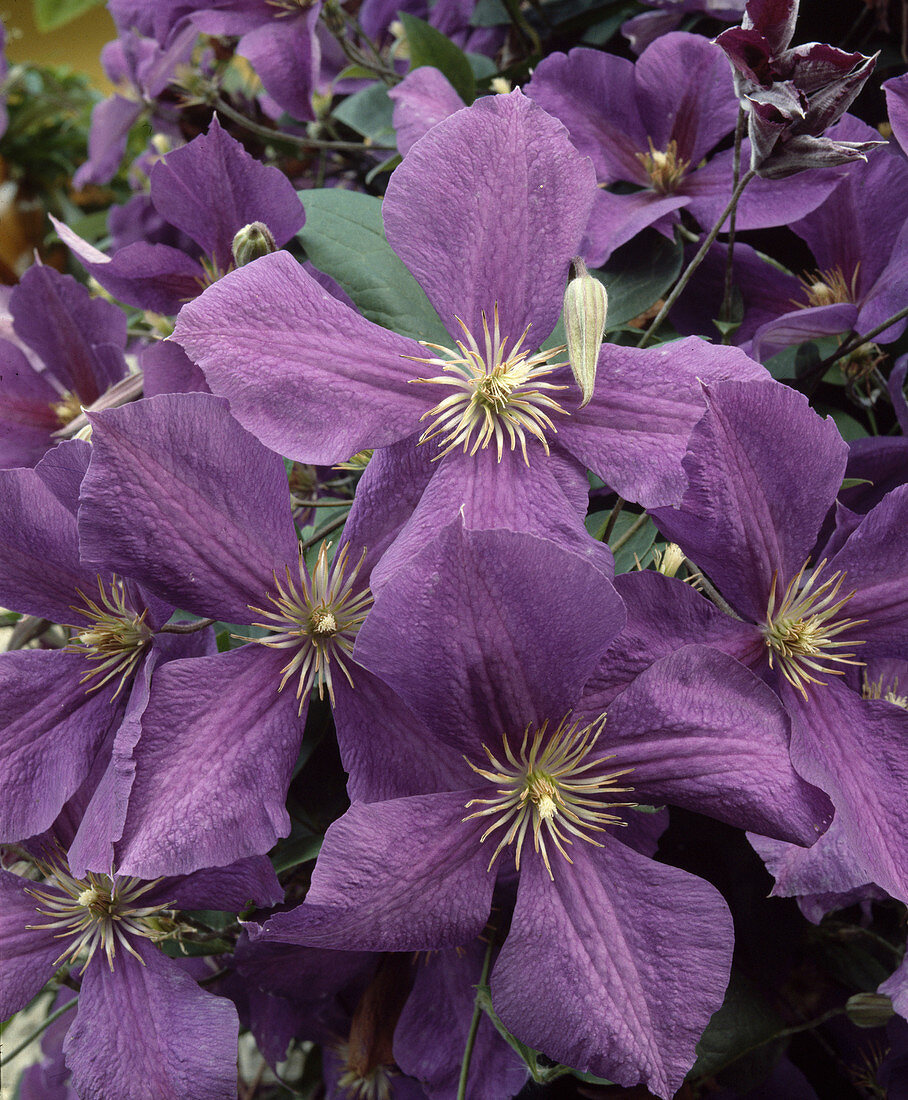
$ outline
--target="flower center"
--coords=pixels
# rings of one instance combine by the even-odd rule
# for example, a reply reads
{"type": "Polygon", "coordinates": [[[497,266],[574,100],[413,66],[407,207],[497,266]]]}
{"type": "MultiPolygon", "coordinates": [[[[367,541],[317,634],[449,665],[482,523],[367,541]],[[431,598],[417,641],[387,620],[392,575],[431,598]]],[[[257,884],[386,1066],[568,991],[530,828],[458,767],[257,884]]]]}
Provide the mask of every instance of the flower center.
{"type": "Polygon", "coordinates": [[[799,308],[807,308],[847,303],[855,303],[857,299],[857,284],[860,262],[855,267],[849,282],[839,266],[826,271],[818,271],[800,279],[805,291],[806,301],[796,301],[792,303],[799,308]]]}
{"type": "Polygon", "coordinates": [[[652,189],[664,194],[673,192],[684,177],[690,161],[678,158],[677,140],[671,140],[664,151],[656,150],[650,137],[648,139],[649,153],[640,153],[634,154],[650,178],[652,189]]]}
{"type": "Polygon", "coordinates": [[[546,845],[550,840],[568,862],[572,862],[564,846],[573,843],[568,833],[601,847],[588,833],[604,831],[605,826],[620,826],[627,824],[611,810],[636,805],[631,802],[601,802],[602,797],[632,791],[632,787],[617,787],[614,782],[634,769],[628,768],[603,774],[601,766],[614,756],[592,756],[593,749],[606,720],[604,716],[587,726],[569,722],[567,717],[549,734],[547,720],[531,735],[531,726],[525,729],[519,751],[512,750],[507,738],[503,738],[504,764],[483,745],[492,767],[488,771],[466,761],[474,772],[498,787],[495,798],[470,800],[465,808],[476,805],[485,807],[463,818],[492,817],[492,821],[479,841],[484,842],[492,833],[507,826],[489,862],[489,870],[505,846],[515,843],[515,866],[518,871],[523,843],[531,826],[535,850],[540,853],[550,877],[554,880],[546,845]]]}
{"type": "Polygon", "coordinates": [[[82,880],[73,877],[63,858],[59,862],[37,861],[47,881],[26,891],[41,904],[35,911],[51,920],[29,925],[30,929],[57,928],[56,938],[70,941],[53,965],[71,964],[84,955],[83,973],[98,949],[104,952],[111,970],[117,949],[122,948],[142,962],[127,936],[137,936],[156,941],[166,937],[155,918],[171,908],[168,904],[139,907],[134,903],[162,880],[144,882],[135,878],[110,877],[91,872],[82,880]]]}
{"type": "Polygon", "coordinates": [[[838,641],[837,636],[867,621],[837,618],[838,613],[853,595],[853,591],[839,599],[838,595],[845,578],[845,572],[837,572],[818,583],[827,560],[823,559],[803,585],[807,562],[789,584],[777,607],[777,576],[774,575],[768,603],[767,618],[761,629],[769,652],[770,668],[777,659],[782,675],[807,699],[806,684],[826,685],[812,673],[818,672],[825,675],[844,675],[845,669],[830,666],[841,665],[860,665],[864,663],[853,659],[854,653],[840,653],[839,650],[863,644],[860,640],[838,641]]]}
{"type": "Polygon", "coordinates": [[[51,409],[57,420],[59,428],[65,427],[82,412],[82,400],[77,394],[67,391],[60,400],[51,404],[51,409]]]}
{"type": "Polygon", "coordinates": [[[81,590],[76,590],[85,605],[80,607],[74,605],[70,608],[90,621],[84,630],[74,625],[75,637],[64,647],[69,651],[83,653],[88,660],[97,664],[82,677],[80,683],[100,677],[87,691],[97,690],[114,677],[120,676],[120,682],[112,699],[117,697],[154,637],[146,622],[147,608],[138,614],[127,602],[127,596],[123,582],[113,574],[107,590],[99,574],[98,579],[99,598],[97,602],[87,597],[81,590]]]}
{"type": "Polygon", "coordinates": [[[310,691],[317,685],[320,699],[326,689],[333,705],[332,659],[353,687],[346,660],[352,652],[355,638],[373,600],[368,587],[357,591],[353,585],[366,554],[364,550],[359,562],[347,576],[349,543],[341,549],[333,564],[329,566],[327,554],[331,543],[323,543],[310,579],[300,548],[298,579],[286,567],[286,583],[274,576],[277,595],[266,595],[276,611],[250,606],[250,610],[265,617],[269,621],[252,624],[270,632],[275,636],[257,639],[258,643],[274,648],[292,649],[296,651],[282,670],[281,691],[293,674],[298,676],[297,693],[300,714],[310,691]]]}
{"type": "Polygon", "coordinates": [[[440,435],[438,459],[462,445],[464,453],[474,454],[494,441],[501,462],[506,441],[512,451],[519,447],[528,465],[526,445],[528,435],[538,439],[548,455],[547,430],[557,434],[548,412],[565,414],[565,410],[548,392],[568,387],[539,380],[568,365],[565,361],[551,363],[566,349],[561,346],[532,355],[524,346],[529,326],[509,349],[500,332],[497,304],[494,310],[493,333],[489,328],[486,313],[482,312],[484,343],[483,350],[462,321],[458,319],[466,340],[457,342],[458,352],[439,345],[423,342],[425,346],[441,353],[445,358],[411,358],[415,361],[441,367],[445,375],[411,380],[451,387],[454,391],[421,417],[435,419],[419,438],[419,444],[440,435]]]}

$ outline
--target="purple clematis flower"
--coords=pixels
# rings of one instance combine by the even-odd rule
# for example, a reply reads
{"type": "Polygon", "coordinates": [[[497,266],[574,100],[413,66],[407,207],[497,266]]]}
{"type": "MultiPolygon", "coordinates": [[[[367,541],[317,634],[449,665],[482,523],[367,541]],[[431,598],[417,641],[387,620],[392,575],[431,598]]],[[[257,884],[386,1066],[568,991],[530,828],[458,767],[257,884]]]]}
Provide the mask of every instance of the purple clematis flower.
{"type": "Polygon", "coordinates": [[[841,485],[848,451],[832,421],[819,419],[801,395],[787,388],[728,383],[709,388],[709,409],[692,436],[686,466],[691,484],[679,509],[655,511],[657,524],[709,578],[733,613],[726,613],[681,582],[649,572],[618,577],[617,588],[628,603],[630,623],[598,673],[596,691],[603,704],[640,669],[682,644],[701,641],[731,653],[775,688],[792,717],[792,759],[799,772],[830,795],[837,811],[834,826],[808,853],[791,849],[778,893],[799,892],[797,884],[833,845],[844,845],[848,857],[831,857],[839,872],[834,878],[825,870],[813,875],[807,893],[842,892],[872,881],[899,899],[908,896],[906,791],[908,787],[908,713],[861,692],[861,664],[877,657],[903,657],[906,651],[906,517],[908,486],[894,490],[863,517],[846,511],[828,539],[817,544],[818,533],[841,485]]]}
{"type": "Polygon", "coordinates": [[[15,842],[46,830],[66,803],[93,774],[94,795],[69,852],[80,874],[88,851],[102,866],[110,864],[110,844],[119,834],[126,805],[113,794],[122,781],[128,794],[128,778],[108,769],[115,748],[138,736],[138,721],[147,702],[152,672],[172,657],[207,653],[214,640],[209,631],[186,637],[156,633],[170,618],[173,609],[140,588],[131,578],[85,565],[79,557],[76,523],[79,484],[87,466],[90,447],[82,441],[68,441],[48,453],[35,469],[0,470],[0,542],[5,569],[0,577],[0,601],[6,607],[72,627],[70,642],[64,649],[29,649],[0,654],[0,724],[4,728],[0,799],[0,840],[15,842]]]}
{"type": "Polygon", "coordinates": [[[621,32],[628,40],[633,51],[639,54],[658,37],[675,30],[684,17],[688,13],[699,14],[727,22],[736,22],[742,17],[746,0],[641,0],[651,10],[643,12],[622,24],[621,32]]]}
{"type": "MultiPolygon", "coordinates": [[[[526,89],[528,95],[566,125],[577,148],[592,159],[600,188],[619,183],[632,184],[638,189],[624,194],[599,189],[581,252],[592,266],[603,264],[611,252],[651,224],[670,234],[683,207],[705,228],[711,228],[727,205],[732,193],[732,149],[702,161],[734,128],[738,112],[731,77],[719,47],[696,35],[675,32],[660,38],[644,51],[636,63],[584,47],[550,55],[540,63],[526,89]]],[[[834,188],[840,177],[827,171],[780,186],[754,182],[742,193],[737,209],[738,229],[753,229],[783,224],[813,209],[834,188]]]]}
{"type": "Polygon", "coordinates": [[[26,1005],[62,964],[76,966],[81,985],[78,1007],[62,1046],[76,1095],[146,1100],[188,1095],[203,1100],[232,1100],[236,1095],[236,1042],[239,1025],[232,1004],[201,989],[176,961],[165,957],[154,945],[176,930],[172,909],[242,909],[252,902],[268,905],[282,900],[282,891],[267,859],[247,860],[216,872],[202,871],[186,878],[145,882],[111,873],[74,877],[59,844],[47,844],[34,863],[42,878],[38,881],[0,869],[0,1016],[6,1018],[26,1005]]]}
{"type": "MultiPolygon", "coordinates": [[[[828,802],[793,773],[788,757],[787,718],[770,691],[726,656],[692,646],[648,669],[604,714],[588,705],[582,690],[601,644],[621,622],[590,613],[582,642],[564,616],[589,602],[600,585],[588,564],[583,587],[576,559],[559,551],[575,587],[566,595],[544,540],[508,531],[471,531],[456,520],[423,548],[380,594],[358,640],[358,660],[395,687],[437,738],[409,761],[415,773],[425,767],[436,745],[453,744],[465,755],[458,783],[434,793],[353,805],[328,831],[304,905],[270,919],[261,933],[266,940],[335,948],[404,951],[468,944],[487,924],[495,884],[516,884],[516,904],[490,980],[496,1014],[519,1039],[564,1063],[626,1085],[643,1082],[660,1096],[671,1097],[694,1060],[694,1043],[723,996],[731,955],[731,923],[724,901],[708,883],[652,860],[633,844],[635,804],[674,802],[740,825],[760,821],[775,834],[800,843],[812,843],[829,819],[828,802]],[[457,575],[455,597],[447,577],[457,575]]],[[[495,913],[492,935],[503,936],[502,918],[495,913]]],[[[391,747],[400,733],[391,725],[385,731],[391,747]]]]}
{"type": "Polygon", "coordinates": [[[9,306],[12,316],[13,339],[0,339],[0,467],[31,466],[55,443],[54,435],[77,417],[82,407],[91,405],[129,374],[124,354],[127,337],[124,313],[108,302],[93,297],[75,280],[39,263],[28,270],[10,296],[9,306]]]}
{"type": "Polygon", "coordinates": [[[199,255],[190,255],[165,244],[132,243],[109,257],[80,238],[66,226],[52,218],[60,238],[73,250],[89,273],[116,298],[129,304],[167,314],[176,314],[183,303],[197,296],[206,286],[233,268],[232,242],[237,231],[256,221],[266,224],[279,246],[288,241],[304,223],[304,213],[293,186],[278,169],[260,164],[213,119],[208,132],[168,155],[150,171],[151,200],[159,214],[198,245],[199,255]]]}
{"type": "MultiPolygon", "coordinates": [[[[184,610],[234,623],[241,638],[255,625],[261,637],[231,651],[175,663],[156,679],[138,743],[130,746],[120,768],[135,775],[115,859],[122,872],[150,877],[221,865],[267,850],[291,828],[284,800],[302,738],[311,690],[334,704],[342,761],[351,774],[351,791],[364,798],[381,798],[399,773],[407,777],[406,756],[390,761],[374,731],[375,714],[400,711],[390,691],[350,660],[354,639],[370,606],[369,575],[376,553],[355,553],[346,542],[331,561],[324,543],[310,572],[293,526],[287,477],[282,461],[232,420],[223,399],[202,393],[158,396],[93,418],[92,459],[81,494],[80,537],[86,559],[130,570],[150,591],[164,594],[184,610]]],[[[434,763],[442,784],[457,761],[456,753],[439,752],[434,763]]],[[[412,738],[417,744],[422,733],[417,722],[412,738]]]]}
{"type": "Polygon", "coordinates": [[[678,498],[684,486],[677,459],[700,408],[698,377],[764,377],[762,370],[735,350],[689,341],[650,351],[606,346],[600,354],[596,392],[584,408],[560,349],[539,350],[559,317],[569,261],[576,252],[595,190],[591,166],[572,147],[562,126],[518,92],[484,99],[446,119],[413,146],[389,183],[383,207],[388,240],[425,290],[451,337],[451,348],[419,343],[372,324],[331,297],[286,254],[267,255],[228,277],[181,311],[174,337],[202,368],[213,391],[229,398],[233,414],[268,446],[297,461],[330,465],[362,450],[399,444],[398,455],[423,443],[434,459],[428,480],[434,510],[448,520],[473,499],[473,483],[486,480],[501,512],[494,521],[546,529],[553,481],[586,494],[585,468],[592,468],[623,496],[649,504],[678,498]]]}

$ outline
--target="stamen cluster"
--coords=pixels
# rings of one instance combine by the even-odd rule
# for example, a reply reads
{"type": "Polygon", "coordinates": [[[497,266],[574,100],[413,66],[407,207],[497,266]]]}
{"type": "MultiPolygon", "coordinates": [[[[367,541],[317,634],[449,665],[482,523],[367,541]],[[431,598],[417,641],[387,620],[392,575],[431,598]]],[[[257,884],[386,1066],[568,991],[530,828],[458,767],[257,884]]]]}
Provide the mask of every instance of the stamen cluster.
{"type": "Polygon", "coordinates": [[[653,189],[662,194],[672,193],[684,177],[690,162],[678,157],[677,141],[673,139],[669,141],[664,151],[656,150],[650,137],[648,141],[650,153],[639,153],[635,154],[650,178],[653,189]]]}
{"type": "Polygon", "coordinates": [[[97,690],[114,677],[119,676],[120,681],[113,698],[118,696],[127,680],[133,672],[153,638],[153,632],[145,622],[147,608],[138,613],[128,605],[126,592],[122,581],[114,574],[111,579],[109,589],[105,589],[104,583],[98,575],[99,602],[89,599],[81,590],[76,590],[84,603],[84,608],[73,605],[71,609],[89,620],[90,626],[84,629],[73,627],[77,632],[66,648],[71,651],[82,652],[89,661],[98,663],[81,678],[83,683],[100,676],[99,680],[86,690],[90,692],[97,690]]]}
{"type": "Polygon", "coordinates": [[[55,961],[55,966],[65,963],[71,964],[84,957],[83,973],[99,948],[103,952],[112,971],[116,949],[121,948],[142,961],[129,940],[130,935],[159,941],[165,934],[153,920],[168,909],[168,905],[137,907],[135,902],[155,887],[160,880],[147,882],[131,877],[123,878],[90,872],[85,879],[75,879],[64,864],[42,862],[38,864],[48,880],[44,885],[29,888],[27,892],[40,903],[39,914],[53,919],[27,926],[36,929],[60,928],[55,938],[71,940],[55,961]]]}
{"type": "Polygon", "coordinates": [[[483,842],[497,829],[510,826],[501,838],[489,862],[489,870],[504,847],[515,842],[515,866],[519,870],[522,847],[528,831],[532,827],[534,849],[540,853],[550,877],[554,879],[545,842],[549,839],[569,863],[573,863],[564,845],[573,843],[567,833],[601,847],[588,833],[604,831],[604,826],[620,826],[626,823],[609,810],[636,805],[632,802],[608,803],[604,810],[601,796],[632,791],[632,787],[617,787],[614,782],[634,769],[628,768],[603,774],[591,774],[614,755],[589,757],[607,719],[604,715],[594,723],[584,726],[565,717],[550,735],[547,720],[531,735],[531,725],[525,730],[519,750],[514,752],[505,736],[503,742],[505,764],[501,762],[483,745],[493,770],[483,769],[467,761],[474,772],[499,787],[496,798],[470,800],[465,808],[477,805],[486,807],[467,816],[464,820],[487,816],[496,818],[479,840],[483,842]]]}
{"type": "Polygon", "coordinates": [[[441,435],[439,459],[462,444],[464,453],[474,454],[495,440],[499,462],[503,455],[506,434],[511,451],[519,446],[527,464],[527,434],[537,439],[549,454],[545,431],[558,432],[545,410],[565,414],[562,406],[545,392],[568,387],[539,380],[567,365],[567,361],[550,362],[566,350],[563,345],[532,355],[523,347],[530,325],[508,350],[507,341],[501,337],[498,308],[496,303],[492,333],[483,310],[484,346],[482,350],[464,322],[458,318],[466,342],[456,341],[459,353],[439,345],[424,342],[424,346],[434,349],[447,358],[428,358],[415,361],[439,366],[449,374],[412,381],[453,387],[457,391],[429,410],[422,418],[435,417],[434,422],[420,435],[420,444],[441,435]]]}
{"type": "Polygon", "coordinates": [[[853,591],[839,599],[838,595],[845,578],[845,572],[835,572],[820,584],[819,580],[826,562],[824,558],[802,586],[807,562],[789,584],[777,606],[777,575],[774,575],[768,603],[767,619],[762,628],[769,655],[770,668],[777,659],[779,668],[787,681],[807,699],[806,684],[825,685],[826,681],[818,679],[811,672],[829,675],[844,675],[845,669],[829,665],[860,665],[864,663],[853,659],[854,653],[839,653],[835,651],[863,644],[857,640],[837,641],[835,637],[868,620],[836,619],[837,614],[853,595],[853,591]]]}
{"type": "Polygon", "coordinates": [[[373,601],[369,588],[355,589],[355,582],[366,552],[347,577],[348,545],[343,546],[332,565],[328,561],[329,543],[323,543],[310,579],[300,548],[297,578],[292,575],[290,567],[286,567],[286,580],[282,581],[274,574],[277,595],[267,594],[276,611],[249,606],[251,610],[269,620],[252,624],[275,634],[258,640],[264,646],[297,650],[281,671],[283,675],[278,690],[282,690],[294,674],[298,675],[297,693],[300,714],[310,691],[316,686],[320,699],[326,689],[330,699],[334,703],[331,663],[333,659],[352,687],[353,682],[345,660],[352,652],[355,637],[373,601]]]}

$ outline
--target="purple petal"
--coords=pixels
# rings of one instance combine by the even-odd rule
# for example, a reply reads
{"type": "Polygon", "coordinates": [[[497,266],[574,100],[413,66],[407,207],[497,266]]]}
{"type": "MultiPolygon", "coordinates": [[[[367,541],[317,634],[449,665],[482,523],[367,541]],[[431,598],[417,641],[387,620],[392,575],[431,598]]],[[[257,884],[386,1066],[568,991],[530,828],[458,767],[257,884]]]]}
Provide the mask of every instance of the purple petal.
{"type": "Polygon", "coordinates": [[[412,148],[390,179],[382,209],[389,243],[421,284],[451,335],[460,336],[459,318],[474,335],[482,333],[482,312],[492,321],[493,307],[497,307],[503,336],[511,343],[532,323],[530,343],[537,346],[549,335],[561,312],[568,262],[576,254],[596,191],[592,165],[573,148],[563,127],[519,91],[483,98],[439,124],[412,148]]]}
{"type": "Polygon", "coordinates": [[[5,1020],[26,1006],[51,978],[55,969],[54,963],[63,948],[53,934],[56,930],[31,929],[26,926],[42,921],[36,912],[40,902],[25,893],[26,889],[37,884],[0,868],[0,1018],[5,1020]]]}
{"type": "Polygon", "coordinates": [[[591,266],[600,266],[606,262],[613,251],[665,216],[688,204],[689,200],[685,195],[677,194],[664,195],[652,190],[645,189],[627,194],[618,194],[603,190],[597,190],[590,219],[581,247],[582,254],[591,266]]]}
{"type": "Polygon", "coordinates": [[[810,849],[762,836],[749,834],[748,838],[775,879],[774,896],[818,896],[843,893],[867,884],[867,869],[862,859],[856,857],[841,818],[837,814],[826,831],[810,849]]]}
{"type": "Polygon", "coordinates": [[[800,393],[775,383],[726,383],[713,385],[708,392],[708,410],[694,431],[684,465],[691,483],[678,510],[660,509],[655,517],[661,529],[707,574],[736,609],[753,621],[763,622],[774,574],[785,585],[805,563],[825,514],[840,488],[848,451],[833,421],[820,419],[800,393]],[[780,424],[785,426],[784,446],[780,445],[780,424]]]}
{"type": "MultiPolygon", "coordinates": [[[[756,832],[807,845],[814,843],[831,820],[831,806],[823,794],[798,777],[789,760],[789,721],[774,692],[735,659],[705,646],[688,646],[645,669],[609,707],[603,747],[615,750],[615,767],[632,767],[628,781],[643,804],[676,804],[756,832]]],[[[589,713],[583,700],[577,712],[589,713]]]]}
{"type": "Polygon", "coordinates": [[[391,684],[428,725],[454,744],[476,751],[497,734],[516,735],[532,723],[560,719],[573,704],[609,643],[624,623],[624,609],[612,586],[595,567],[545,540],[504,530],[470,531],[457,522],[447,527],[406,566],[401,566],[381,591],[357,639],[356,660],[391,684]]]}
{"type": "Polygon", "coordinates": [[[3,793],[0,797],[0,835],[6,841],[18,841],[43,831],[51,825],[65,802],[72,796],[89,773],[98,750],[109,732],[122,721],[123,703],[110,700],[116,688],[111,683],[90,695],[81,680],[88,668],[81,654],[47,650],[26,650],[3,654],[0,660],[0,726],[4,731],[2,750],[3,793]]]}
{"type": "Polygon", "coordinates": [[[408,73],[400,83],[388,90],[388,96],[394,102],[393,123],[397,136],[398,149],[403,157],[407,154],[414,143],[427,133],[431,128],[464,106],[464,102],[444,75],[436,68],[424,65],[408,73]]]}
{"type": "Polygon", "coordinates": [[[318,38],[315,32],[321,10],[321,3],[314,3],[297,18],[275,18],[243,36],[236,52],[248,59],[270,97],[284,110],[298,120],[311,120],[315,118],[312,102],[312,96],[319,74],[320,53],[318,38]]]}
{"type": "Polygon", "coordinates": [[[151,700],[143,716],[142,734],[134,754],[136,773],[122,839],[118,847],[120,873],[146,878],[189,873],[200,868],[224,866],[246,856],[265,853],[291,826],[283,803],[305,724],[291,690],[278,694],[283,654],[250,644],[225,654],[170,662],[157,670],[151,700]]]}
{"type": "Polygon", "coordinates": [[[259,906],[270,906],[282,903],[285,896],[270,861],[266,856],[256,856],[240,860],[228,866],[201,870],[182,878],[161,881],[146,897],[148,905],[157,904],[165,899],[178,909],[197,909],[239,912],[253,903],[259,906]]]}
{"type": "Polygon", "coordinates": [[[850,303],[838,303],[794,310],[765,323],[754,333],[752,345],[754,354],[762,359],[766,358],[785,348],[797,345],[805,341],[849,332],[855,326],[858,316],[858,307],[850,303]]]}
{"type": "Polygon", "coordinates": [[[679,157],[695,167],[717,143],[734,129],[739,108],[726,56],[718,46],[699,35],[676,32],[664,35],[644,51],[636,65],[637,101],[648,136],[657,150],[664,150],[673,139],[676,143],[679,157]]]}
{"type": "Polygon", "coordinates": [[[300,201],[291,183],[279,169],[264,165],[248,153],[241,144],[222,129],[215,116],[207,133],[169,154],[152,169],[150,178],[151,196],[156,209],[168,221],[196,241],[207,255],[215,259],[223,272],[233,265],[232,242],[236,233],[248,223],[259,221],[267,225],[278,246],[282,246],[302,227],[305,217],[300,201]]]}
{"type": "Polygon", "coordinates": [[[235,622],[250,622],[255,617],[248,605],[261,606],[265,593],[274,588],[273,571],[296,566],[298,548],[289,506],[286,476],[281,458],[264,447],[233,419],[224,400],[204,394],[162,395],[93,416],[92,460],[83,485],[80,530],[82,553],[89,560],[102,561],[136,579],[176,605],[193,612],[235,622]]]}
{"type": "MultiPolygon", "coordinates": [[[[431,954],[417,970],[415,982],[395,1028],[393,1049],[395,1060],[402,1071],[422,1081],[430,1096],[443,1097],[455,1095],[486,946],[480,939],[462,947],[431,954]]],[[[502,1096],[516,1096],[527,1079],[527,1068],[498,1034],[487,1015],[482,1015],[472,1051],[467,1088],[471,1100],[501,1100],[502,1096]]]]}
{"type": "Polygon", "coordinates": [[[328,828],[305,904],[290,912],[277,914],[265,924],[262,935],[268,940],[348,950],[407,951],[459,946],[479,936],[489,916],[495,875],[487,870],[488,854],[478,841],[483,825],[463,820],[473,791],[461,791],[418,796],[377,803],[354,803],[342,817],[328,828]]]}
{"type": "Polygon", "coordinates": [[[886,81],[882,86],[885,93],[888,114],[893,134],[903,150],[908,150],[908,73],[886,81]]]}
{"type": "Polygon", "coordinates": [[[768,377],[765,371],[736,348],[715,347],[695,337],[650,350],[605,345],[600,353],[595,393],[587,407],[573,410],[558,439],[585,466],[590,468],[624,497],[648,508],[680,501],[686,482],[681,463],[689,437],[705,409],[701,382],[732,380],[749,381],[768,377]]]}
{"type": "Polygon", "coordinates": [[[232,1003],[201,990],[179,965],[142,940],[131,942],[140,959],[120,949],[110,970],[100,953],[83,975],[78,1014],[67,1035],[63,1048],[75,1088],[80,1096],[115,1096],[120,1100],[148,1100],[148,1096],[191,1097],[195,1100],[233,1100],[236,1095],[236,1046],[239,1022],[232,1003]]]}
{"type": "Polygon", "coordinates": [[[208,281],[208,276],[200,263],[176,249],[166,245],[137,242],[120,249],[114,257],[109,257],[83,240],[66,226],[50,216],[55,228],[62,241],[76,254],[85,269],[118,300],[137,307],[167,314],[177,314],[184,303],[198,296],[208,281]]]}
{"type": "Polygon", "coordinates": [[[500,463],[490,447],[473,456],[452,453],[439,464],[406,524],[373,573],[376,591],[399,566],[406,564],[439,529],[461,519],[467,529],[508,529],[542,538],[595,563],[605,576],[613,577],[613,561],[609,551],[590,537],[582,523],[588,504],[588,482],[581,466],[559,449],[546,457],[534,441],[527,449],[529,466],[518,453],[505,450],[500,463]]]}
{"type": "Polygon", "coordinates": [[[199,392],[210,392],[201,370],[194,364],[177,344],[169,341],[160,341],[146,348],[141,352],[140,361],[143,373],[143,393],[145,397],[153,397],[161,394],[199,392]]]}
{"type": "Polygon", "coordinates": [[[858,590],[846,606],[848,619],[867,619],[866,624],[856,627],[849,633],[866,639],[867,645],[861,647],[861,658],[876,654],[908,656],[908,488],[904,485],[895,489],[870,511],[829,564],[830,571],[842,570],[845,574],[844,587],[846,591],[858,590]]]}
{"type": "Polygon", "coordinates": [[[908,861],[904,839],[908,825],[905,792],[908,787],[908,713],[886,702],[865,700],[842,684],[833,682],[812,690],[807,700],[785,686],[783,698],[792,717],[792,761],[801,775],[829,793],[855,862],[864,867],[865,881],[875,882],[897,899],[908,900],[908,861]]]}
{"type": "Polygon", "coordinates": [[[647,132],[636,103],[635,66],[626,59],[587,48],[576,48],[568,54],[553,53],[540,62],[526,88],[527,95],[567,126],[572,141],[580,152],[591,158],[599,181],[606,184],[624,179],[647,187],[649,180],[638,156],[647,152],[647,132]]]}
{"type": "Polygon", "coordinates": [[[643,1083],[661,1097],[672,1097],[695,1059],[695,1046],[712,1013],[721,1005],[730,969],[733,935],[731,919],[723,899],[711,885],[687,873],[641,856],[603,833],[601,850],[582,843],[572,849],[573,866],[558,862],[553,883],[539,859],[528,859],[522,869],[514,918],[491,979],[493,1005],[504,1023],[519,1039],[557,1061],[627,1086],[643,1083]]]}
{"type": "Polygon", "coordinates": [[[34,465],[52,444],[51,433],[59,427],[59,419],[52,406],[60,401],[62,394],[49,383],[46,372],[37,371],[19,348],[9,340],[0,339],[0,379],[2,386],[0,393],[0,468],[34,465]]]}
{"type": "Polygon", "coordinates": [[[125,154],[129,132],[144,112],[144,103],[119,95],[114,95],[96,104],[92,111],[88,145],[88,160],[83,163],[74,175],[73,186],[79,190],[90,184],[107,184],[115,174],[125,154]]]}
{"type": "Polygon", "coordinates": [[[280,252],[260,259],[225,277],[181,311],[173,337],[202,368],[213,391],[229,399],[234,417],[268,446],[295,460],[330,465],[364,449],[384,446],[414,433],[427,406],[423,387],[408,385],[421,369],[404,358],[425,356],[422,345],[374,325],[327,293],[289,254],[280,252]]]}

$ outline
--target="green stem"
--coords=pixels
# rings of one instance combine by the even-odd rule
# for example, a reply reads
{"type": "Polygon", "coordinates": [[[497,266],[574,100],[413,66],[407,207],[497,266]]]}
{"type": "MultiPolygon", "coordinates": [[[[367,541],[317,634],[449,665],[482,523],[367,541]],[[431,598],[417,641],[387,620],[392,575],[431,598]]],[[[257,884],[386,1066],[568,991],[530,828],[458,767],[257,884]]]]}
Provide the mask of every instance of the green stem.
{"type": "Polygon", "coordinates": [[[310,538],[301,543],[302,552],[304,553],[326,536],[344,525],[348,516],[344,515],[337,518],[327,525],[314,533],[310,538]]]}
{"type": "Polygon", "coordinates": [[[619,496],[613,508],[602,534],[601,541],[607,544],[612,533],[618,518],[626,502],[624,499],[619,496]]]}
{"type": "Polygon", "coordinates": [[[811,376],[815,374],[821,377],[829,367],[838,360],[848,355],[894,324],[908,316],[908,305],[864,334],[857,334],[849,338],[832,354],[825,359],[811,372],[811,376]]]}
{"type": "Polygon", "coordinates": [[[734,190],[727,206],[716,223],[703,242],[699,250],[680,277],[673,290],[648,328],[638,342],[637,347],[645,347],[683,291],[693,274],[699,266],[721,230],[726,220],[735,209],[738,201],[743,190],[756,174],[751,168],[740,180],[734,190]]]}
{"type": "Polygon", "coordinates": [[[646,522],[648,518],[647,514],[643,513],[616,541],[611,548],[613,553],[617,551],[627,543],[633,536],[646,522]]]}
{"type": "Polygon", "coordinates": [[[360,142],[327,141],[281,132],[256,123],[237,111],[218,96],[214,96],[210,103],[217,111],[252,133],[272,143],[289,145],[306,150],[330,150],[340,152],[351,152],[360,153],[378,151],[397,152],[396,147],[374,145],[360,142]]]}
{"type": "MultiPolygon", "coordinates": [[[[482,1016],[482,1010],[479,997],[479,989],[477,989],[473,1012],[462,1061],[456,1100],[466,1100],[467,1094],[466,1090],[470,1064],[480,1021],[482,1016]]],[[[485,954],[478,986],[482,987],[486,986],[489,972],[494,941],[494,932],[490,927],[488,944],[485,954]]]]}
{"type": "MultiPolygon", "coordinates": [[[[728,322],[730,318],[733,283],[733,254],[735,241],[736,219],[736,206],[732,211],[729,218],[728,245],[726,261],[723,298],[719,313],[719,319],[724,322],[728,322]]],[[[737,188],[740,178],[740,171],[741,149],[746,117],[743,108],[739,107],[734,140],[733,173],[733,190],[737,188]]],[[[727,342],[727,336],[723,336],[723,342],[727,342]]]]}
{"type": "Polygon", "coordinates": [[[58,1019],[69,1010],[77,1006],[79,997],[75,997],[51,1014],[25,1039],[17,1046],[0,1060],[0,1067],[7,1065],[58,1019]]]}
{"type": "Polygon", "coordinates": [[[188,622],[176,622],[171,624],[167,624],[158,629],[158,633],[189,634],[201,631],[214,624],[217,620],[206,618],[188,622]]]}

